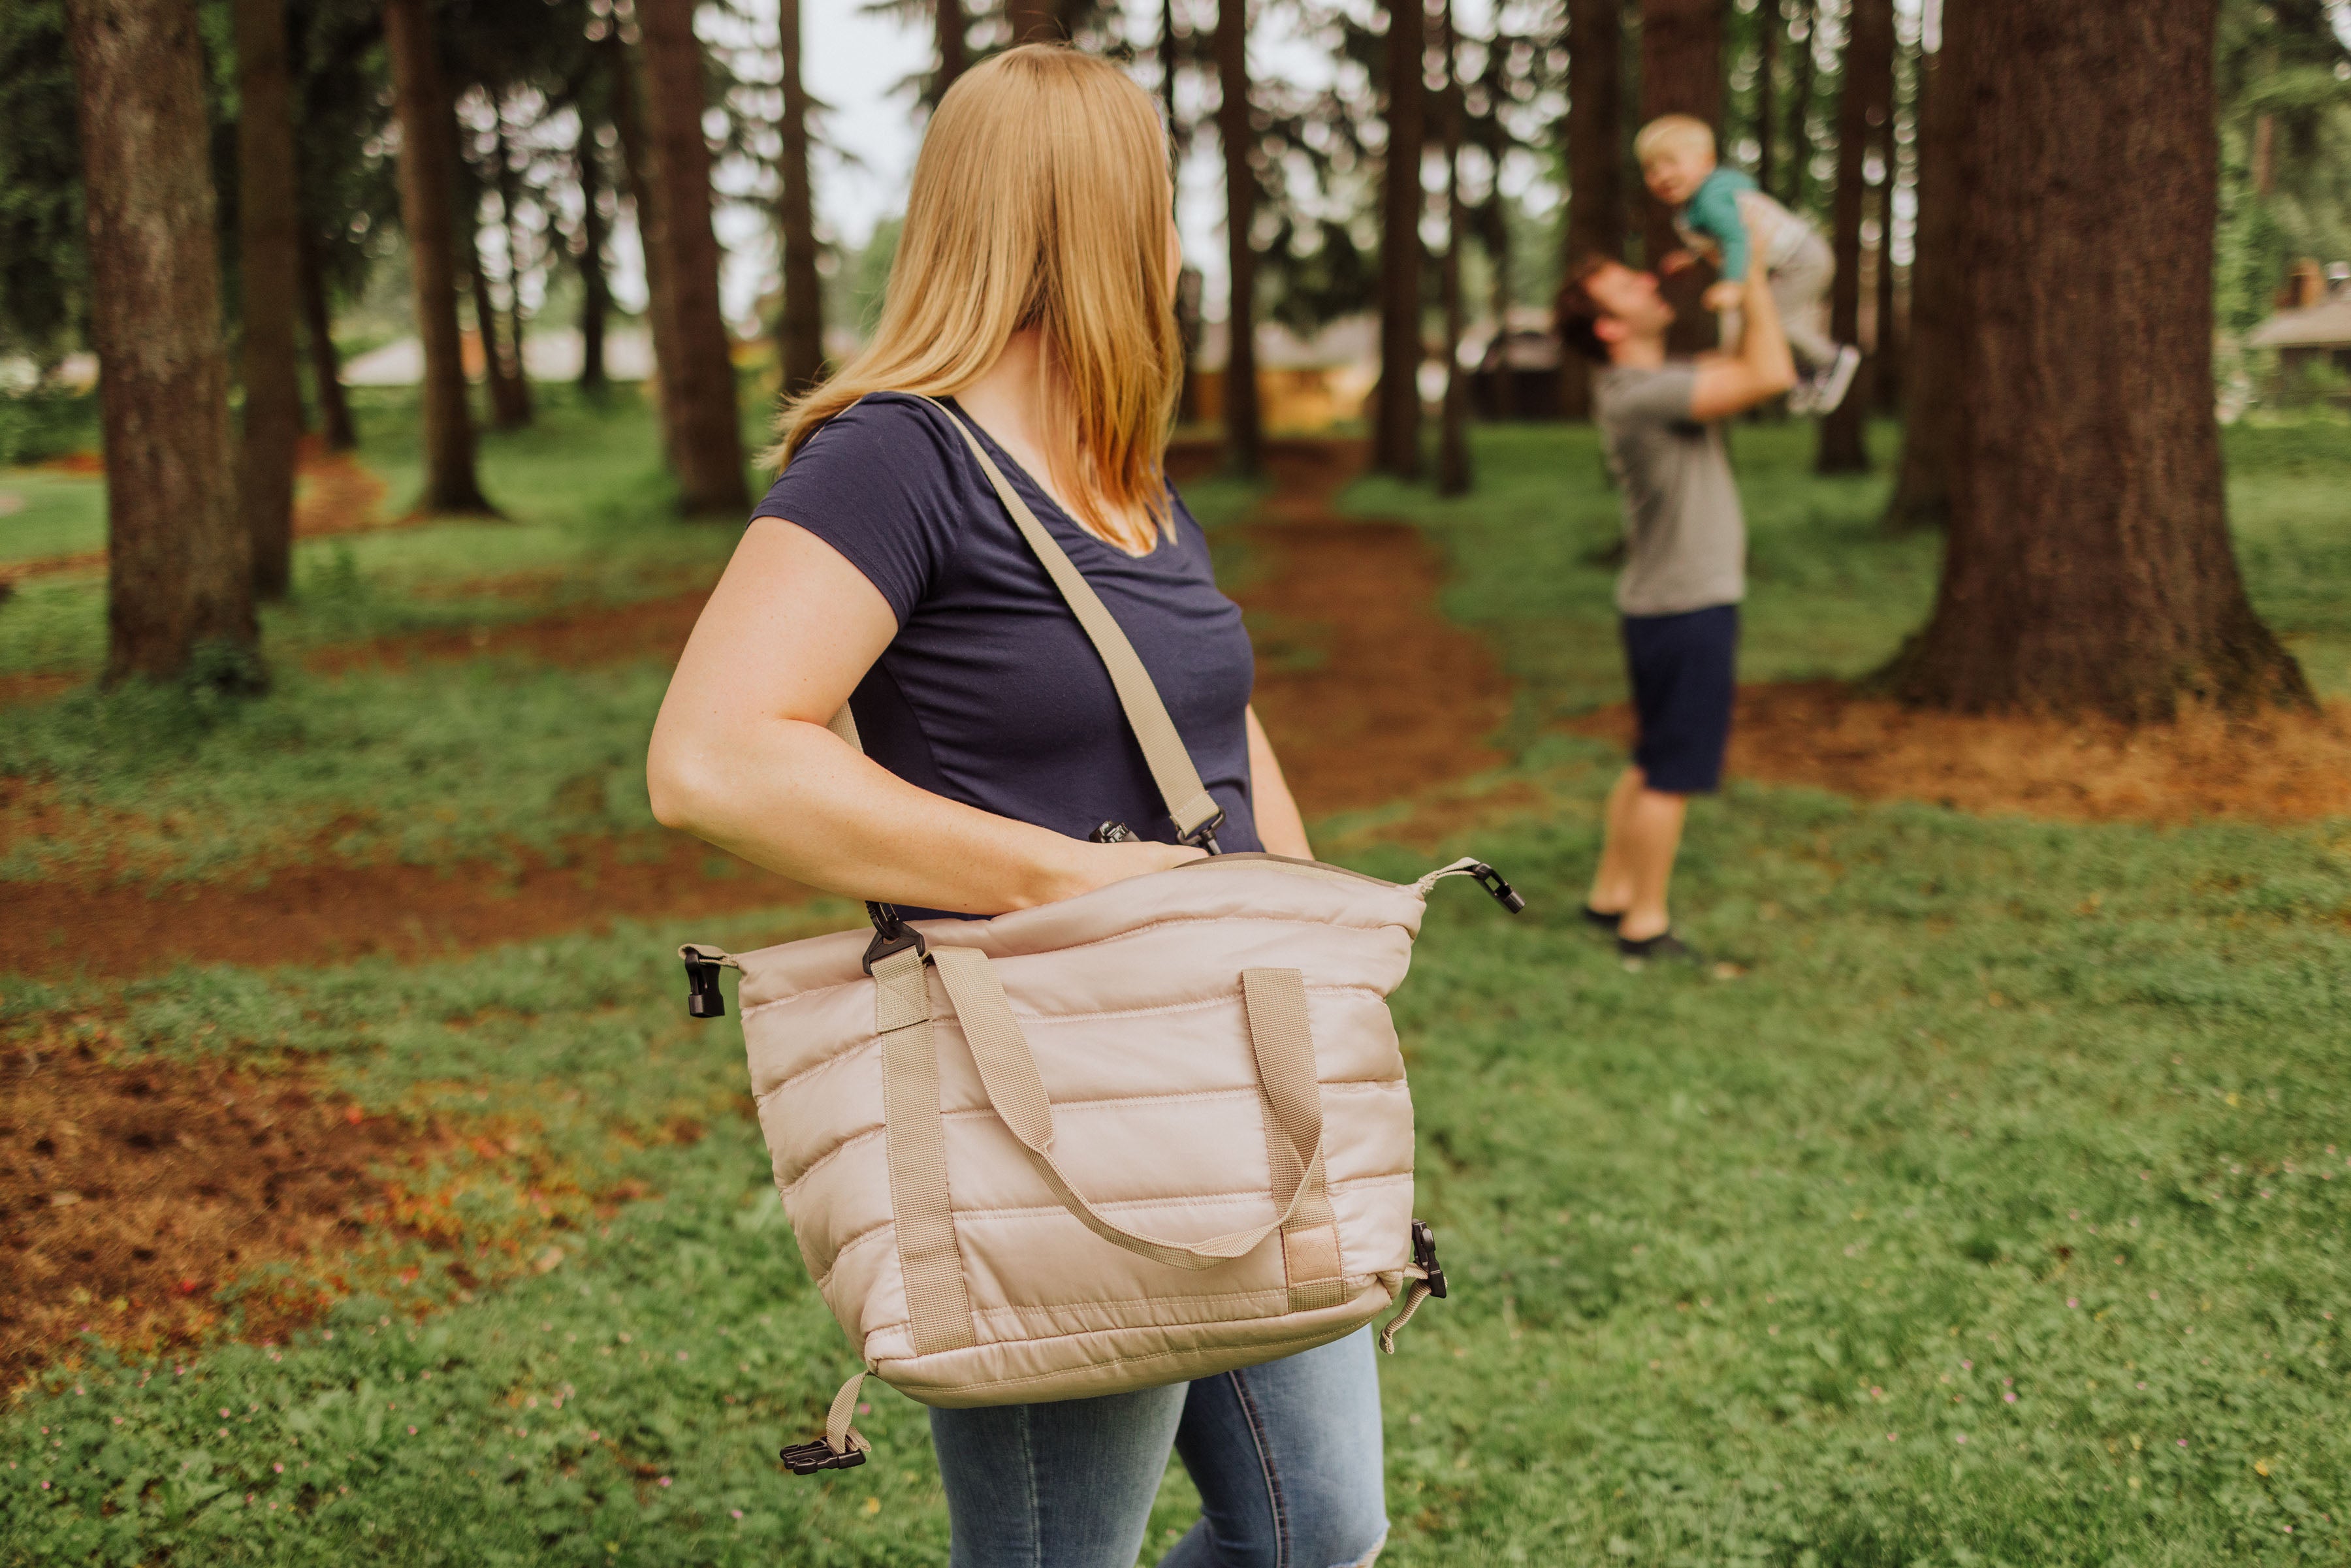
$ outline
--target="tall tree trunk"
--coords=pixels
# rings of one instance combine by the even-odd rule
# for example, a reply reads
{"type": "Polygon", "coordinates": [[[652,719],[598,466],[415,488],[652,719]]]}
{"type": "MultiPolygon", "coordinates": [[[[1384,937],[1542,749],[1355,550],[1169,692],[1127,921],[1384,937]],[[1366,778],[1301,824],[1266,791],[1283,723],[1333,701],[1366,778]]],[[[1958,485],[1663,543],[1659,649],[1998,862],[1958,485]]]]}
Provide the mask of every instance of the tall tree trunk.
{"type": "Polygon", "coordinates": [[[1892,530],[1942,527],[1949,517],[1949,468],[1960,350],[1959,254],[1962,202],[1958,162],[1969,90],[1958,73],[1960,64],[1948,45],[1931,55],[1921,55],[1917,109],[1917,203],[1907,339],[1903,361],[1904,444],[1885,524],[1892,530]]]}
{"type": "Polygon", "coordinates": [[[1898,42],[1887,51],[1887,69],[1883,92],[1886,111],[1875,141],[1885,174],[1878,187],[1876,212],[1878,232],[1875,276],[1875,331],[1871,348],[1871,388],[1874,411],[1884,415],[1897,413],[1901,404],[1903,332],[1895,257],[1895,228],[1901,168],[1901,140],[1896,131],[1899,112],[1898,42]]]}
{"type": "MultiPolygon", "coordinates": [[[[1690,114],[1721,133],[1723,0],[1642,0],[1640,53],[1642,78],[1641,118],[1645,123],[1667,113],[1690,114]]],[[[1663,292],[1677,314],[1667,338],[1669,350],[1684,355],[1712,347],[1718,339],[1714,317],[1704,309],[1699,298],[1714,276],[1710,268],[1694,266],[1662,280],[1663,292]]],[[[1668,208],[1653,199],[1645,204],[1644,263],[1650,267],[1679,244],[1668,208]]]]}
{"type": "Polygon", "coordinates": [[[664,247],[657,239],[663,228],[662,195],[651,172],[651,155],[642,110],[637,65],[617,30],[609,32],[601,42],[611,95],[612,115],[635,221],[647,286],[646,322],[652,338],[655,363],[654,401],[666,458],[674,472],[679,466],[679,405],[674,372],[681,356],[664,247]]]}
{"type": "Polygon", "coordinates": [[[1439,43],[1444,57],[1445,87],[1442,100],[1442,136],[1446,166],[1447,243],[1441,274],[1445,330],[1444,341],[1446,379],[1441,413],[1437,491],[1448,497],[1467,493],[1474,483],[1467,425],[1468,378],[1460,371],[1459,352],[1465,326],[1460,265],[1468,220],[1459,190],[1458,170],[1464,108],[1458,68],[1458,47],[1452,0],[1443,0],[1439,43]]]}
{"type": "MultiPolygon", "coordinates": [[[[1564,243],[1566,268],[1593,255],[1621,261],[1625,251],[1626,205],[1623,129],[1622,0],[1568,0],[1569,97],[1566,128],[1570,177],[1564,243]]],[[[1579,354],[1562,355],[1560,402],[1564,418],[1583,421],[1591,417],[1590,368],[1579,354]]]]}
{"type": "Polygon", "coordinates": [[[778,321],[778,350],[782,393],[791,397],[812,387],[822,378],[824,369],[823,319],[813,213],[807,123],[808,99],[801,79],[800,0],[779,0],[778,27],[782,61],[782,99],[779,224],[781,234],[783,301],[778,321]]]}
{"type": "Polygon", "coordinates": [[[402,222],[410,249],[417,324],[424,358],[423,394],[426,480],[420,505],[426,512],[492,512],[478,485],[457,310],[454,183],[458,167],[452,104],[444,85],[426,0],[384,0],[384,27],[394,82],[394,107],[401,132],[399,172],[402,222]]]}
{"type": "Polygon", "coordinates": [[[172,678],[187,672],[201,645],[225,643],[251,655],[257,643],[248,538],[237,515],[231,471],[226,357],[222,340],[214,194],[208,164],[204,56],[193,0],[74,0],[66,10],[84,171],[93,342],[99,355],[108,514],[108,682],[132,676],[172,678]]]}
{"type": "MultiPolygon", "coordinates": [[[[479,201],[461,203],[461,222],[465,223],[464,247],[485,367],[485,387],[490,402],[492,427],[501,430],[518,428],[529,423],[529,409],[505,341],[505,326],[495,300],[491,280],[482,258],[479,228],[474,219],[479,209],[479,201]]],[[[478,197],[470,178],[465,185],[478,197]]]]}
{"type": "Polygon", "coordinates": [[[582,287],[580,328],[582,356],[579,383],[583,389],[600,392],[607,384],[605,338],[611,306],[607,256],[608,220],[601,204],[607,186],[596,124],[583,119],[574,155],[583,205],[578,263],[582,287]]]}
{"type": "Polygon", "coordinates": [[[1416,375],[1425,352],[1421,320],[1426,259],[1418,227],[1426,204],[1420,173],[1425,138],[1425,16],[1421,0],[1386,0],[1387,29],[1384,63],[1387,144],[1384,171],[1380,298],[1381,371],[1376,393],[1372,460],[1376,470],[1409,480],[1419,477],[1421,404],[1416,375]]]}
{"type": "Polygon", "coordinates": [[[496,186],[506,251],[507,335],[513,393],[519,413],[519,424],[528,425],[533,417],[526,355],[527,320],[521,288],[527,269],[519,215],[519,181],[513,163],[504,120],[502,93],[491,93],[495,119],[494,143],[496,186]]]}
{"type": "Polygon", "coordinates": [[[1005,15],[1011,30],[1011,42],[1015,44],[1063,41],[1067,35],[1051,0],[1006,0],[1005,15]]]}
{"type": "Polygon", "coordinates": [[[935,91],[943,95],[967,66],[967,19],[961,0],[935,0],[935,23],[939,62],[935,91]]]}
{"type": "MultiPolygon", "coordinates": [[[[1176,423],[1188,425],[1197,419],[1197,388],[1194,366],[1201,331],[1200,308],[1203,277],[1197,268],[1186,264],[1180,267],[1175,302],[1184,360],[1176,423]]],[[[1188,150],[1189,139],[1178,113],[1176,94],[1182,39],[1176,27],[1173,0],[1161,0],[1158,52],[1163,114],[1171,146],[1171,166],[1180,163],[1188,150]]],[[[1244,59],[1242,76],[1246,80],[1246,63],[1244,59]]]]}
{"type": "Polygon", "coordinates": [[[1818,0],[1795,0],[1797,16],[1803,25],[1803,37],[1798,42],[1792,26],[1790,40],[1794,52],[1788,125],[1789,149],[1782,191],[1775,193],[1791,210],[1802,214],[1811,208],[1812,166],[1816,148],[1811,129],[1817,73],[1818,0]]]}
{"type": "Polygon", "coordinates": [[[242,288],[244,412],[237,477],[239,507],[249,539],[255,593],[260,600],[282,600],[289,590],[296,458],[302,421],[297,326],[301,221],[298,196],[284,0],[236,0],[233,6],[238,70],[239,267],[242,288]]]}
{"type": "Polygon", "coordinates": [[[651,175],[661,190],[657,243],[664,255],[679,352],[675,364],[664,363],[663,375],[677,399],[677,440],[674,457],[684,512],[741,515],[748,510],[738,402],[728,335],[719,298],[719,253],[712,226],[711,156],[701,125],[705,101],[702,57],[694,29],[695,0],[638,0],[651,175]]]}
{"type": "Polygon", "coordinates": [[[1778,58],[1785,26],[1780,0],[1763,0],[1758,11],[1759,55],[1757,83],[1756,131],[1759,151],[1756,176],[1758,186],[1768,193],[1777,191],[1778,110],[1778,58]]]}
{"type": "Polygon", "coordinates": [[[1495,332],[1489,355],[1494,366],[1489,383],[1493,392],[1491,408],[1484,412],[1496,420],[1510,421],[1519,417],[1520,404],[1518,381],[1508,361],[1510,315],[1515,298],[1514,268],[1505,195],[1497,182],[1489,183],[1488,198],[1471,214],[1471,222],[1489,263],[1489,310],[1495,332]]]}
{"type": "Polygon", "coordinates": [[[2212,388],[2214,231],[2218,209],[2215,63],[2218,0],[2170,0],[2163,5],[2051,5],[2044,0],[1970,0],[1947,18],[1945,51],[1959,63],[1970,90],[1959,114],[1963,245],[1956,287],[1969,328],[1959,364],[1948,549],[1935,612],[1894,668],[1894,686],[1907,700],[1959,710],[2102,711],[2129,722],[2168,719],[2185,697],[2240,707],[2270,701],[2310,702],[2303,674],[2248,604],[2229,537],[2212,388]],[[2083,170],[2161,170],[2142,182],[2082,178],[2083,170]]]}
{"type": "Polygon", "coordinates": [[[306,223],[300,230],[298,255],[302,313],[310,360],[313,390],[323,441],[329,452],[355,451],[358,442],[348,399],[340,378],[340,358],[332,335],[331,315],[317,233],[306,223]]]}
{"type": "Polygon", "coordinates": [[[1223,415],[1228,466],[1238,475],[1255,476],[1262,462],[1262,432],[1255,354],[1255,254],[1251,235],[1257,183],[1253,157],[1257,139],[1249,105],[1247,52],[1248,0],[1219,0],[1215,42],[1220,92],[1217,123],[1226,172],[1228,287],[1227,364],[1224,376],[1223,415]]]}
{"type": "MultiPolygon", "coordinates": [[[[1852,0],[1838,110],[1837,172],[1832,243],[1837,272],[1831,291],[1831,333],[1841,345],[1860,341],[1862,225],[1866,194],[1865,162],[1871,141],[1888,108],[1882,96],[1889,79],[1893,38],[1892,0],[1852,0]]],[[[1870,468],[1865,425],[1872,402],[1867,361],[1842,405],[1821,420],[1815,470],[1823,475],[1865,473],[1870,468]]]]}

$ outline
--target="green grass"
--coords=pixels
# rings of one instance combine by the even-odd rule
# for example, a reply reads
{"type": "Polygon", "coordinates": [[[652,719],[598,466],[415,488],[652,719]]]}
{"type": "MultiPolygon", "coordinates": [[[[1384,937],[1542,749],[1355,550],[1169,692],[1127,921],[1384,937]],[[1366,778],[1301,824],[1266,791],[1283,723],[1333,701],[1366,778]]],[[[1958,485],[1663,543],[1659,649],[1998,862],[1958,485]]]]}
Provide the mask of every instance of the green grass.
{"type": "MultiPolygon", "coordinates": [[[[1611,597],[1615,569],[1604,554],[1621,534],[1620,514],[1590,427],[1507,426],[1479,431],[1476,492],[1455,501],[1437,500],[1428,489],[1369,479],[1350,490],[1344,507],[1357,515],[1405,517],[1426,528],[1447,548],[1456,572],[1444,603],[1449,615],[1494,637],[1511,673],[1528,685],[1529,718],[1540,722],[1624,698],[1622,663],[1611,597]]],[[[1900,438],[1897,428],[1881,423],[1871,434],[1880,474],[1823,480],[1809,472],[1815,437],[1810,423],[1733,426],[1731,443],[1750,535],[1750,596],[1742,612],[1741,679],[1754,681],[1859,677],[1884,664],[1930,611],[1942,548],[1936,535],[1887,536],[1878,526],[1900,438]]],[[[2313,423],[2276,427],[2237,426],[2224,432],[2231,520],[2243,572],[2257,609],[2301,658],[2315,687],[2331,695],[2351,692],[2351,510],[2341,499],[2351,480],[2351,445],[2339,424],[2313,423]]]]}
{"type": "MultiPolygon", "coordinates": [[[[1384,1368],[1393,1563],[2156,1568],[2350,1559],[2351,1431],[2341,1419],[2351,1296],[2351,840],[2341,821],[2294,830],[2060,826],[1743,785],[1694,810],[1678,894],[1693,940],[1740,964],[1743,978],[1625,969],[1575,916],[1613,759],[1604,747],[1529,729],[1508,775],[1544,790],[1542,810],[1467,840],[1531,898],[1520,921],[1446,883],[1397,1005],[1418,1106],[1421,1212],[1438,1227],[1454,1296],[1426,1308],[1384,1368]]],[[[454,1146],[415,1180],[465,1226],[458,1252],[381,1237],[350,1264],[356,1293],[294,1342],[126,1361],[94,1342],[1,1414],[0,1563],[844,1564],[943,1563],[945,1519],[920,1408],[869,1384],[874,1461],[816,1482],[779,1475],[772,1450],[811,1431],[853,1354],[814,1295],[772,1198],[733,1024],[690,1025],[671,950],[683,938],[747,946],[852,920],[838,904],[694,923],[646,923],[405,967],[192,968],[126,986],[0,978],[0,1049],[83,1038],[118,1055],[295,1061],[362,1107],[503,1134],[454,1146]]],[[[539,830],[622,832],[643,826],[637,751],[664,672],[643,663],[569,674],[486,661],[338,680],[288,674],[269,698],[206,711],[152,693],[0,711],[0,774],[37,765],[93,806],[178,814],[183,868],[200,872],[293,827],[339,822],[364,852],[435,859],[539,830]]],[[[1454,559],[1448,610],[1498,641],[1540,719],[1619,695],[1605,570],[1583,559],[1615,526],[1589,443],[1572,434],[1484,432],[1481,493],[1462,504],[1365,485],[1353,508],[1421,517],[1454,559]]],[[[1809,479],[1796,434],[1738,433],[1758,542],[1750,675],[1865,670],[1914,622],[1932,586],[1934,542],[1877,538],[1875,483],[1809,479]]],[[[2311,661],[2341,656],[2345,457],[2294,431],[2231,434],[2239,537],[2257,600],[2311,661]]],[[[536,519],[394,535],[418,580],[464,580],[482,538],[543,528],[562,595],[611,592],[587,484],[536,519]]],[[[1173,1471],[1152,1522],[1152,1552],[1188,1521],[1189,1487],[1173,1471]]],[[[19,848],[8,875],[77,875],[69,852],[19,848]]],[[[1391,877],[1438,860],[1377,846],[1350,858],[1391,877]]],[[[1203,513],[1235,516],[1247,490],[1194,487],[1203,513]]]]}

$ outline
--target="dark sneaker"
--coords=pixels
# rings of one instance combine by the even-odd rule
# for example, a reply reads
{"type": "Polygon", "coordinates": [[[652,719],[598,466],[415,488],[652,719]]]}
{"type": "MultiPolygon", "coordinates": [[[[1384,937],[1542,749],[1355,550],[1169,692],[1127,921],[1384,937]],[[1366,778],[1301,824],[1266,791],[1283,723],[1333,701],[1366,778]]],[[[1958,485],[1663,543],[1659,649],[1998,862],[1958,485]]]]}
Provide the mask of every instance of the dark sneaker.
{"type": "Polygon", "coordinates": [[[1586,904],[1582,909],[1583,918],[1591,925],[1612,933],[1616,931],[1623,918],[1622,912],[1603,912],[1586,904]]]}
{"type": "Polygon", "coordinates": [[[1851,389],[1862,358],[1860,350],[1852,345],[1842,345],[1834,361],[1813,378],[1812,394],[1807,401],[1807,413],[1824,415],[1839,407],[1851,389]]]}
{"type": "Polygon", "coordinates": [[[1703,965],[1703,956],[1684,943],[1676,934],[1669,930],[1651,938],[1637,940],[1618,936],[1617,948],[1620,956],[1631,966],[1653,960],[1686,962],[1694,965],[1703,965]]]}

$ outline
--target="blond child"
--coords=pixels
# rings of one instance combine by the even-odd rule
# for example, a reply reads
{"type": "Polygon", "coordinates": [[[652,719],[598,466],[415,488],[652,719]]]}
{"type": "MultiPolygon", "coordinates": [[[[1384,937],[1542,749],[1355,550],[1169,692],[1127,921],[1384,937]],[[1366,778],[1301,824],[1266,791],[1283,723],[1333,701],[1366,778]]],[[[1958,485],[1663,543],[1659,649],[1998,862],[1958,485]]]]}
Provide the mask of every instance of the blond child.
{"type": "Polygon", "coordinates": [[[1719,166],[1713,132],[1703,121],[1686,115],[1666,115],[1651,121],[1636,136],[1635,146],[1646,187],[1656,199],[1674,208],[1675,224],[1687,246],[1660,259],[1659,270],[1675,273],[1695,263],[1694,250],[1708,252],[1722,279],[1707,289],[1703,303],[1718,314],[1737,311],[1741,303],[1751,244],[1761,247],[1767,286],[1779,308],[1787,340],[1803,378],[1790,395],[1790,407],[1799,413],[1825,413],[1839,406],[1849,390],[1861,358],[1855,347],[1837,344],[1822,328],[1823,304],[1834,273],[1834,255],[1813,226],[1763,193],[1744,172],[1719,166]]]}

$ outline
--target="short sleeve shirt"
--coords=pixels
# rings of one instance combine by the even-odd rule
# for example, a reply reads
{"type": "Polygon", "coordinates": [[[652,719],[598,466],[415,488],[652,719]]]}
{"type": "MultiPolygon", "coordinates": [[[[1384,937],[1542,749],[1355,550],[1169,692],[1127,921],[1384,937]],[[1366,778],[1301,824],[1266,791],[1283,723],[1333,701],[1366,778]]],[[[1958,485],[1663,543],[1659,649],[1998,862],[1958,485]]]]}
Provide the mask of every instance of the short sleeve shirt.
{"type": "Polygon", "coordinates": [[[1627,616],[1672,615],[1742,601],[1746,541],[1743,517],[1719,424],[1697,423],[1690,415],[1698,372],[1693,365],[1676,363],[1659,367],[1608,366],[1594,376],[1594,412],[1624,507],[1627,556],[1616,590],[1617,608],[1627,616]]]}
{"type": "MultiPolygon", "coordinates": [[[[923,400],[887,392],[865,398],[811,434],[753,513],[795,523],[840,552],[880,591],[899,622],[897,634],[855,690],[850,705],[869,757],[920,789],[1080,839],[1106,821],[1123,821],[1143,837],[1172,842],[1176,832],[1099,656],[946,414],[923,400]]],[[[1227,851],[1261,848],[1254,823],[1245,716],[1253,687],[1254,658],[1238,608],[1216,588],[1205,533],[1170,487],[1175,529],[1149,555],[1134,558],[1084,531],[992,440],[971,425],[991,457],[1101,597],[1146,667],[1207,789],[1227,815],[1217,838],[1227,851]]]]}

